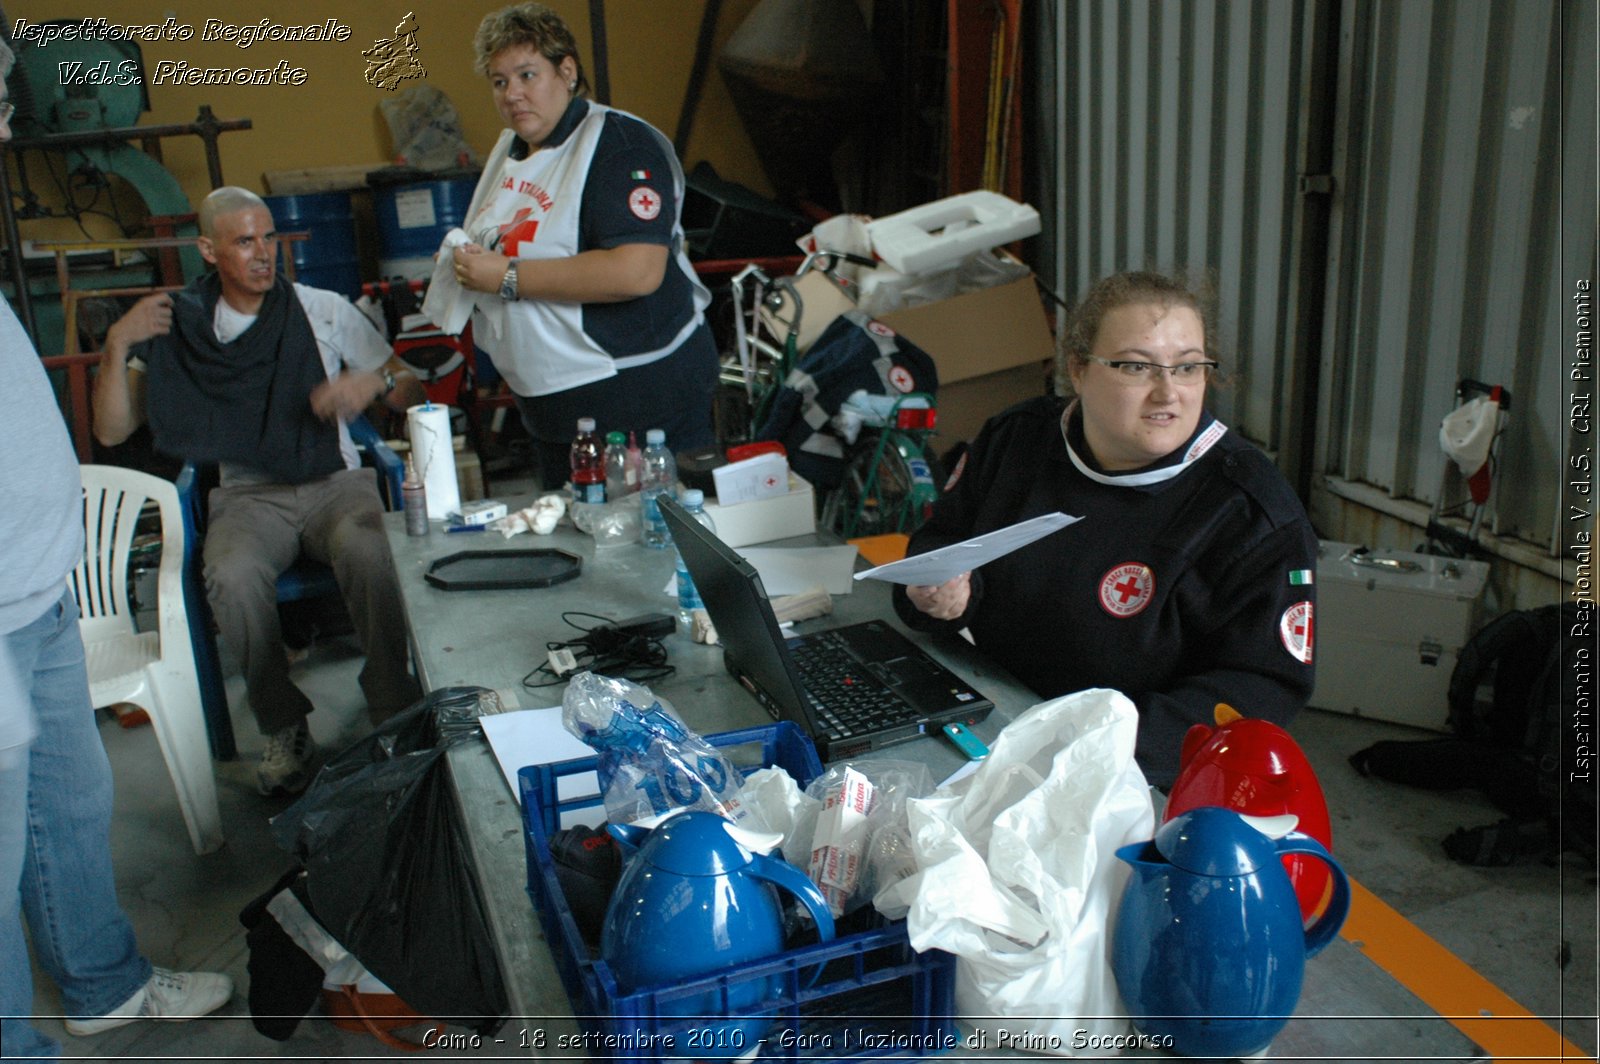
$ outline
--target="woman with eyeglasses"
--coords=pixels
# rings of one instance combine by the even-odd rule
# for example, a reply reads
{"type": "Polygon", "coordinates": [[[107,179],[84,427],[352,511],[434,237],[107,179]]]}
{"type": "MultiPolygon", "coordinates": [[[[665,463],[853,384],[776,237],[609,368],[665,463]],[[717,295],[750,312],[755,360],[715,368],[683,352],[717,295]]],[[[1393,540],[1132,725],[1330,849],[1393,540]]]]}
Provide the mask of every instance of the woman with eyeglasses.
{"type": "Polygon", "coordinates": [[[1062,329],[1057,353],[1057,386],[1064,396],[1026,401],[990,419],[955,469],[928,523],[912,538],[909,553],[921,553],[1046,513],[1063,512],[1084,520],[938,587],[895,588],[896,610],[912,628],[951,631],[969,629],[978,646],[1046,699],[1092,687],[1110,687],[1129,695],[1141,712],[1136,757],[1152,784],[1171,785],[1184,732],[1195,723],[1212,723],[1215,703],[1227,702],[1247,715],[1287,724],[1311,693],[1316,536],[1298,498],[1269,459],[1206,411],[1207,385],[1219,364],[1209,355],[1205,315],[1197,297],[1181,284],[1151,273],[1123,273],[1098,281],[1062,329]]]}

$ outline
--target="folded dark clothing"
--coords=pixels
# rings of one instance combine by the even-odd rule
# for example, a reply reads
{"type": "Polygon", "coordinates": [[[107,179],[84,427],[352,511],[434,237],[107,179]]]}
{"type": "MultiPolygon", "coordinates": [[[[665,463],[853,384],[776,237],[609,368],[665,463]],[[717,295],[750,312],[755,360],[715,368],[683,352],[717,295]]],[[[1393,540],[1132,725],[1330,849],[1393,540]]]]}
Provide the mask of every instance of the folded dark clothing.
{"type": "Polygon", "coordinates": [[[215,335],[214,317],[222,289],[216,273],[207,274],[173,296],[173,330],[148,342],[141,352],[147,366],[147,410],[157,449],[196,463],[236,463],[259,469],[284,483],[303,483],[344,469],[337,427],[316,417],[310,405],[311,391],[328,378],[311,325],[292,286],[280,276],[265,295],[255,322],[231,342],[223,345],[215,335]]]}

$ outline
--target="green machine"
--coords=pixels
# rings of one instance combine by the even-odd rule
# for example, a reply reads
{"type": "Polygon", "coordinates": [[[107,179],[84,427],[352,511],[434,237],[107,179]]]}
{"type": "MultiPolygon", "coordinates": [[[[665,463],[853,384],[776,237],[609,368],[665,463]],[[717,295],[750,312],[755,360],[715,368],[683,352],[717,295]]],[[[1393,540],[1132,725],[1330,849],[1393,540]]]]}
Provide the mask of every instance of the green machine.
{"type": "MultiPolygon", "coordinates": [[[[16,104],[14,150],[44,150],[64,156],[69,180],[102,184],[110,174],[121,178],[139,194],[151,216],[189,214],[193,209],[177,180],[159,161],[129,143],[141,114],[150,109],[141,49],[135,41],[90,39],[80,34],[52,36],[47,46],[33,43],[36,34],[15,41],[17,63],[10,79],[11,98],[16,104]]],[[[54,272],[29,281],[41,349],[47,353],[63,351],[63,318],[54,272]]],[[[153,264],[74,272],[74,288],[109,288],[149,284],[153,279],[153,264]]],[[[185,280],[200,275],[205,264],[193,246],[179,250],[185,280]]],[[[21,174],[25,190],[19,220],[40,216],[35,198],[26,188],[27,175],[21,174]]],[[[81,19],[60,19],[39,26],[83,27],[81,19]]],[[[178,229],[179,235],[195,235],[197,231],[191,223],[178,229]]]]}

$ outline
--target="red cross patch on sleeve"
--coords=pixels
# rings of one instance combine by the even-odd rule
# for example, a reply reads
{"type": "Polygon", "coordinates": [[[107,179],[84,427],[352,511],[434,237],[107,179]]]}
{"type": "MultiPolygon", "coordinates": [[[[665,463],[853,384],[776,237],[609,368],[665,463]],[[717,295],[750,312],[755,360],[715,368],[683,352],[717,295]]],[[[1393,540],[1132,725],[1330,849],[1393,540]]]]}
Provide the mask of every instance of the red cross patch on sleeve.
{"type": "Polygon", "coordinates": [[[630,193],[628,199],[628,205],[631,211],[635,216],[644,221],[654,220],[660,213],[662,205],[661,198],[654,189],[644,186],[638,186],[630,193]]]}
{"type": "Polygon", "coordinates": [[[1311,665],[1313,658],[1313,607],[1310,601],[1302,601],[1289,606],[1280,618],[1279,627],[1280,638],[1286,650],[1297,660],[1304,664],[1311,665]]]}

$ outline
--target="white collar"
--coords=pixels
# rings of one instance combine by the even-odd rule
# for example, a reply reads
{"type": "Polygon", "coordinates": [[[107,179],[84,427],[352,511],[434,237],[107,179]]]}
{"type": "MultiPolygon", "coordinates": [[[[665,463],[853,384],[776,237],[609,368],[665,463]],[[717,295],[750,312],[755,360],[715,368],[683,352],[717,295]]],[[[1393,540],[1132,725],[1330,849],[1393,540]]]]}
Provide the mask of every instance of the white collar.
{"type": "Polygon", "coordinates": [[[1077,454],[1070,441],[1068,426],[1072,414],[1079,404],[1075,398],[1063,412],[1060,422],[1061,434],[1069,459],[1083,475],[1096,482],[1112,486],[1142,487],[1167,481],[1185,472],[1229,431],[1223,423],[1215,419],[1194,437],[1180,460],[1160,467],[1123,474],[1111,474],[1095,470],[1077,454]]]}

